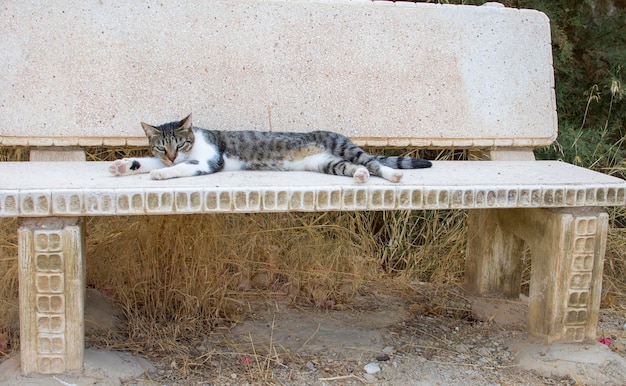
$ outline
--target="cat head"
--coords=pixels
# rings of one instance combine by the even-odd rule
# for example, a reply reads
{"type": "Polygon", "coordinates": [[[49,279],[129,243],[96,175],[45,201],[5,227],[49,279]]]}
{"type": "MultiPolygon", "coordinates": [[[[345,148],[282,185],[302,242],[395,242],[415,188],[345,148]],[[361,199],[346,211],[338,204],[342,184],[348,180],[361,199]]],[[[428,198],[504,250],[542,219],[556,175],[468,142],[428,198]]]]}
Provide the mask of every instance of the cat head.
{"type": "Polygon", "coordinates": [[[142,127],[149,140],[149,147],[153,156],[162,160],[165,164],[169,165],[174,164],[180,153],[186,153],[190,151],[194,142],[194,138],[191,114],[180,121],[176,121],[163,124],[159,126],[154,126],[141,122],[142,127]]]}

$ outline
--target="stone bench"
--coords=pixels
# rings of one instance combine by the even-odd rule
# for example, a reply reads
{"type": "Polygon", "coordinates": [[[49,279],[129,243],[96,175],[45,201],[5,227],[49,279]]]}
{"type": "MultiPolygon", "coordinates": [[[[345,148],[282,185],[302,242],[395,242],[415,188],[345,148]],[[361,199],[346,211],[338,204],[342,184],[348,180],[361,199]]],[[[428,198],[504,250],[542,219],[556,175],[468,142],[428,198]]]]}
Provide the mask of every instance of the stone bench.
{"type": "Polygon", "coordinates": [[[522,246],[528,243],[532,256],[528,332],[546,341],[580,342],[595,338],[608,220],[604,207],[626,205],[626,184],[623,180],[557,161],[534,161],[533,148],[550,145],[558,135],[549,21],[538,11],[508,9],[492,2],[482,7],[366,1],[274,1],[270,0],[158,2],[82,2],[78,5],[59,0],[45,2],[8,0],[0,10],[0,47],[6,58],[0,63],[0,146],[29,146],[32,162],[0,162],[0,216],[19,218],[20,345],[22,373],[58,373],[82,367],[84,344],[84,217],[233,212],[421,210],[452,209],[469,210],[466,285],[474,294],[520,295],[522,246]],[[483,161],[435,161],[431,169],[407,171],[401,184],[375,178],[359,186],[350,178],[300,172],[226,172],[199,177],[153,182],[146,174],[119,178],[109,176],[105,162],[85,162],[84,147],[128,147],[148,145],[138,122],[166,122],[191,113],[198,126],[216,129],[249,129],[283,131],[333,130],[348,136],[360,145],[381,147],[466,148],[483,161]]]}

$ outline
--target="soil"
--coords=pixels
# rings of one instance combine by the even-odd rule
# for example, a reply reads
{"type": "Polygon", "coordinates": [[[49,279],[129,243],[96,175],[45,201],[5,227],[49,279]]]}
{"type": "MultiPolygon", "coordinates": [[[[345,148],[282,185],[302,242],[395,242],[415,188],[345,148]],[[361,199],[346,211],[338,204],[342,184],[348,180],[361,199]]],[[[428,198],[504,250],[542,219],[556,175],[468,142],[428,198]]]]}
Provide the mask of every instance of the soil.
{"type": "MultiPolygon", "coordinates": [[[[19,374],[19,353],[0,364],[0,385],[243,385],[247,384],[328,385],[609,385],[626,384],[626,352],[625,313],[617,310],[601,310],[598,337],[610,338],[610,343],[561,344],[545,345],[532,339],[526,332],[527,301],[470,297],[458,286],[436,287],[424,284],[409,296],[391,291],[365,291],[346,305],[331,304],[325,309],[260,299],[250,303],[247,319],[218,329],[208,336],[200,336],[189,350],[193,355],[186,359],[152,356],[149,361],[124,353],[88,348],[83,371],[52,376],[34,375],[23,377],[19,374]]],[[[85,309],[90,333],[111,329],[121,322],[110,302],[96,292],[91,292],[85,309]]]]}

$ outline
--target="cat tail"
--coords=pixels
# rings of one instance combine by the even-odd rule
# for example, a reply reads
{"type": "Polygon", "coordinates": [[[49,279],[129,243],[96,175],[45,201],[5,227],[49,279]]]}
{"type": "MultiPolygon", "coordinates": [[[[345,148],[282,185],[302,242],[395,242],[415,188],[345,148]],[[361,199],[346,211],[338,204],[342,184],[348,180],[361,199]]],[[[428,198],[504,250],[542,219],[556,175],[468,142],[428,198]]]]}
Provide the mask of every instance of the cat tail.
{"type": "Polygon", "coordinates": [[[431,162],[427,160],[419,158],[408,157],[400,156],[392,156],[388,157],[384,156],[377,156],[375,159],[385,166],[390,167],[394,169],[415,169],[428,168],[432,166],[431,162]]]}

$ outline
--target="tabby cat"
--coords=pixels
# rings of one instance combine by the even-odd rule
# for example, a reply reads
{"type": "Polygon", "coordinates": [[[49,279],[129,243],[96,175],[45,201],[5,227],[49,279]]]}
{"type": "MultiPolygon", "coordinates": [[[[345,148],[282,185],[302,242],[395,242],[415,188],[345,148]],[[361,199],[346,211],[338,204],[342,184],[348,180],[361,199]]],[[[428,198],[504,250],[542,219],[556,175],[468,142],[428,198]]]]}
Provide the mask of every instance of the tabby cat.
{"type": "Polygon", "coordinates": [[[150,173],[151,178],[157,180],[209,174],[221,171],[248,170],[307,171],[346,176],[352,176],[357,183],[364,183],[369,180],[370,174],[381,177],[393,182],[399,182],[403,174],[398,169],[408,169],[427,168],[431,166],[431,161],[409,157],[393,157],[373,156],[368,154],[341,134],[323,131],[304,133],[244,131],[221,131],[209,130],[193,127],[191,114],[182,120],[168,123],[158,126],[152,126],[142,122],[141,124],[149,140],[149,148],[154,157],[119,159],[109,166],[109,172],[116,176],[142,173],[150,173]]]}

